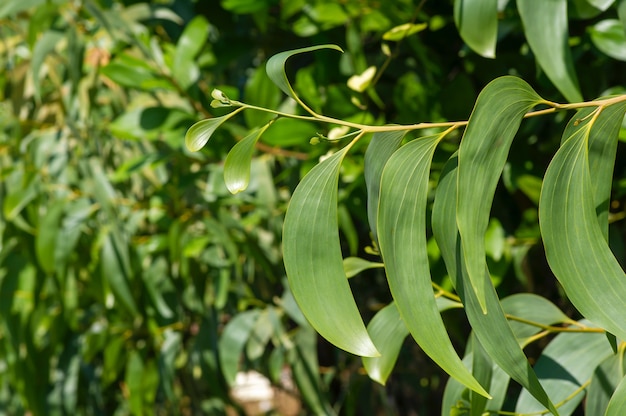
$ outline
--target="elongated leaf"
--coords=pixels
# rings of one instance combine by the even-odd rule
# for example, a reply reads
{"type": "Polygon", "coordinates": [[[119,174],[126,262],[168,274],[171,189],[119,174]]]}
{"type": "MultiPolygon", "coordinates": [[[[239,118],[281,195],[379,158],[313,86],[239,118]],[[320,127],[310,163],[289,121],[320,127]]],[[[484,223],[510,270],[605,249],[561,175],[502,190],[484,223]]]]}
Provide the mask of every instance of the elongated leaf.
{"type": "Polygon", "coordinates": [[[464,305],[468,319],[480,343],[496,364],[531,393],[540,402],[556,416],[558,413],[539,381],[521,348],[507,320],[494,288],[487,274],[483,279],[485,299],[488,313],[484,314],[480,306],[475,292],[470,286],[470,282],[464,265],[463,252],[460,245],[460,238],[456,224],[456,208],[458,160],[455,154],[447,163],[440,178],[433,207],[432,222],[433,233],[441,252],[449,274],[464,305]]]}
{"type": "Polygon", "coordinates": [[[260,310],[255,309],[239,313],[230,320],[225,327],[219,339],[218,347],[219,353],[219,360],[222,373],[227,383],[231,386],[235,383],[236,375],[239,368],[239,363],[246,344],[254,327],[254,325],[260,314],[260,310]]]}
{"type": "Polygon", "coordinates": [[[115,230],[107,232],[103,240],[101,251],[101,271],[103,279],[108,282],[111,289],[122,306],[126,308],[132,315],[137,315],[137,307],[129,285],[132,274],[128,249],[128,244],[124,244],[125,242],[123,237],[119,231],[115,230]]]}
{"type": "Polygon", "coordinates": [[[291,57],[297,54],[305,53],[323,49],[331,49],[343,52],[343,51],[338,45],[326,44],[324,45],[319,45],[303,48],[282,52],[272,56],[268,61],[266,65],[266,71],[270,79],[287,95],[299,101],[287,77],[285,70],[286,61],[291,57]]]}
{"type": "Polygon", "coordinates": [[[605,359],[599,366],[595,368],[591,383],[589,386],[585,406],[585,413],[587,416],[600,415],[604,415],[613,394],[625,374],[623,350],[618,354],[612,355],[605,359]]]}
{"type": "Polygon", "coordinates": [[[381,268],[385,266],[381,263],[375,262],[371,262],[361,258],[355,257],[348,257],[343,260],[343,265],[346,277],[350,278],[365,270],[376,268],[381,268]]]}
{"type": "Polygon", "coordinates": [[[617,60],[626,61],[626,33],[620,21],[616,19],[606,19],[595,24],[591,29],[591,38],[595,46],[601,51],[607,55],[617,60]]]}
{"type": "Polygon", "coordinates": [[[484,57],[491,58],[495,58],[495,53],[497,38],[498,19],[497,0],[455,0],[454,5],[454,17],[457,28],[462,38],[472,50],[484,57]]]}
{"type": "Polygon", "coordinates": [[[626,0],[618,0],[617,8],[618,14],[619,19],[622,25],[624,31],[626,34],[626,0]]]}
{"type": "Polygon", "coordinates": [[[482,281],[489,276],[485,275],[486,266],[485,234],[487,230],[494,193],[508,155],[509,148],[525,113],[542,100],[526,82],[516,77],[506,76],[497,79],[488,84],[480,94],[477,100],[459,149],[459,161],[457,215],[457,222],[463,248],[467,270],[471,283],[483,312],[486,312],[484,288],[486,284],[482,281]]]}
{"type": "MultiPolygon", "coordinates": [[[[603,333],[561,333],[551,341],[541,354],[534,368],[542,384],[553,401],[561,403],[559,410],[561,416],[571,415],[584,397],[584,391],[581,387],[591,378],[596,367],[613,353],[603,333]]],[[[526,414],[542,411],[544,407],[526,392],[522,391],[517,401],[516,412],[526,414]]]]}
{"type": "Polygon", "coordinates": [[[189,128],[185,136],[185,142],[188,149],[193,152],[198,151],[204,147],[217,128],[226,121],[238,113],[243,110],[243,108],[239,108],[224,116],[206,119],[196,123],[189,128]]]}
{"type": "MultiPolygon", "coordinates": [[[[618,312],[623,310],[626,305],[626,281],[623,270],[613,255],[605,239],[604,227],[598,223],[594,193],[589,164],[589,143],[591,131],[607,140],[618,140],[615,134],[615,125],[621,125],[623,110],[616,117],[600,120],[593,125],[586,123],[566,139],[548,167],[543,183],[539,209],[539,219],[548,263],[573,304],[584,316],[622,339],[626,339],[626,324],[618,312]]],[[[606,159],[605,163],[612,164],[613,160],[606,159]]]]}
{"type": "Polygon", "coordinates": [[[616,389],[610,401],[606,411],[605,416],[620,416],[626,414],[626,377],[624,377],[619,384],[616,389]]]}
{"type": "Polygon", "coordinates": [[[517,0],[517,7],[524,26],[525,35],[530,47],[535,55],[538,63],[552,82],[569,102],[581,101],[582,99],[568,43],[568,25],[567,0],[544,0],[540,1],[530,0],[517,0]]]}
{"type": "Polygon", "coordinates": [[[337,206],[337,190],[339,170],[343,158],[349,149],[349,145],[313,168],[303,179],[295,190],[286,214],[283,231],[283,249],[285,267],[293,295],[303,313],[314,328],[325,338],[336,346],[354,354],[364,356],[375,356],[379,355],[367,332],[351,292],[343,267],[342,256],[338,233],[337,206]]]}
{"type": "Polygon", "coordinates": [[[391,156],[384,168],[381,180],[379,209],[378,214],[379,246],[383,258],[391,292],[401,316],[415,340],[420,346],[442,369],[468,387],[488,397],[486,392],[467,370],[454,350],[437,307],[432,289],[427,250],[427,242],[425,230],[425,220],[430,168],[434,151],[441,135],[417,139],[402,147],[391,156]]]}
{"type": "Polygon", "coordinates": [[[380,189],[380,179],[385,165],[390,156],[397,150],[401,142],[407,131],[389,132],[375,133],[372,138],[365,153],[364,166],[364,178],[366,183],[367,195],[367,207],[369,224],[375,241],[378,237],[376,223],[378,208],[380,189]]]}
{"type": "Polygon", "coordinates": [[[231,193],[235,194],[246,189],[250,180],[250,169],[255,145],[261,136],[269,126],[270,122],[261,128],[254,131],[236,144],[227,155],[224,166],[224,178],[226,186],[231,193]]]}
{"type": "Polygon", "coordinates": [[[35,243],[35,252],[38,261],[41,267],[47,274],[53,274],[57,266],[56,257],[57,240],[61,226],[61,219],[63,211],[68,201],[57,201],[48,207],[46,214],[41,219],[38,228],[35,243]]]}
{"type": "Polygon", "coordinates": [[[384,386],[395,364],[402,345],[409,334],[409,332],[405,324],[402,320],[395,304],[392,302],[376,314],[368,324],[367,329],[374,343],[382,355],[379,357],[363,357],[362,360],[364,367],[369,377],[384,386]]]}

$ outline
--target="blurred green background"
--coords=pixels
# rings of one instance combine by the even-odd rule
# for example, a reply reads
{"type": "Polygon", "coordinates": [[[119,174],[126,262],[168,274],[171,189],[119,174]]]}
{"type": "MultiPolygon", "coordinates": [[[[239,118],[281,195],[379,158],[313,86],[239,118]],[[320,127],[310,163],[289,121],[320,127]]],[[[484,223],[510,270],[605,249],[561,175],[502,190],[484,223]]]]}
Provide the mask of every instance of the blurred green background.
{"type": "MultiPolygon", "coordinates": [[[[374,124],[467,119],[479,91],[493,78],[510,73],[524,78],[546,99],[565,101],[537,65],[528,46],[513,2],[499,1],[499,37],[496,59],[484,59],[465,46],[454,24],[452,1],[401,0],[167,0],[148,2],[128,0],[3,0],[0,13],[0,413],[43,415],[236,414],[245,410],[231,393],[238,371],[255,370],[269,379],[274,396],[284,407],[268,411],[275,414],[438,415],[446,377],[410,340],[404,345],[396,371],[385,387],[375,384],[365,376],[360,360],[320,340],[302,317],[285,284],[280,241],[282,221],[289,196],[304,173],[337,144],[325,141],[313,146],[309,139],[334,127],[293,119],[278,119],[263,136],[252,165],[252,182],[245,192],[232,196],[222,180],[223,161],[231,146],[272,116],[247,110],[221,127],[204,150],[192,154],[184,148],[184,132],[196,121],[228,112],[210,107],[212,88],[219,88],[232,99],[289,112],[300,112],[266,77],[263,63],[276,52],[324,43],[339,44],[346,52],[322,51],[292,58],[287,69],[296,91],[316,112],[356,122],[374,124]],[[371,66],[380,69],[372,87],[361,93],[348,88],[347,79],[371,66]],[[428,23],[427,29],[399,41],[383,41],[383,33],[404,23],[428,23]]],[[[543,172],[560,139],[567,114],[526,120],[514,145],[496,198],[487,240],[490,266],[501,297],[519,291],[538,292],[574,315],[546,266],[539,238],[536,206],[543,172]]],[[[626,89],[626,65],[614,57],[624,50],[602,51],[604,33],[597,23],[616,18],[616,9],[585,9],[582,1],[570,1],[570,43],[583,95],[587,100],[626,89]]],[[[371,253],[362,165],[364,144],[360,142],[342,167],[339,198],[340,229],[345,255],[377,260],[371,253]]],[[[350,281],[366,321],[390,299],[383,273],[374,269],[350,281]]],[[[624,260],[625,147],[620,144],[612,205],[612,244],[619,259],[624,260]]],[[[443,314],[454,342],[462,349],[469,330],[461,312],[450,311],[443,314]]],[[[434,282],[451,288],[434,241],[431,256],[434,282]]],[[[435,156],[433,178],[456,147],[452,139],[435,156]]]]}

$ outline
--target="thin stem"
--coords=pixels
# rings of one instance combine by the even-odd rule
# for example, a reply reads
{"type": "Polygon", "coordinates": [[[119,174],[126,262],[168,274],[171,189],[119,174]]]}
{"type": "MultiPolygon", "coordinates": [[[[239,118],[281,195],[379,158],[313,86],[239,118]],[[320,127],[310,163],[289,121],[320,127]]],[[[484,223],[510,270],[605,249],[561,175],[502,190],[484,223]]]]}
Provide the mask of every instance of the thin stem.
{"type": "Polygon", "coordinates": [[[552,333],[562,332],[585,333],[605,333],[606,331],[600,328],[584,327],[584,326],[576,328],[566,327],[560,327],[548,325],[541,324],[541,323],[529,320],[512,315],[508,314],[505,314],[506,318],[510,320],[518,322],[537,327],[543,329],[552,333]]]}

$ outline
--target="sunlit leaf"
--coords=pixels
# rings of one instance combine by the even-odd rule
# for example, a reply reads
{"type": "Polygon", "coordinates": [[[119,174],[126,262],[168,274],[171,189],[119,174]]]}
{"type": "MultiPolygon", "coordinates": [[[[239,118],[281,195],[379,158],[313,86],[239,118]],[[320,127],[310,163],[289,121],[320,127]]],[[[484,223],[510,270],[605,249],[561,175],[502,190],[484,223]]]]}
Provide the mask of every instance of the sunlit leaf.
{"type": "Polygon", "coordinates": [[[245,190],[248,186],[250,179],[250,173],[252,158],[255,146],[261,136],[269,126],[271,124],[267,124],[261,128],[255,130],[235,145],[228,154],[225,160],[224,167],[224,180],[229,191],[234,194],[245,190]]]}
{"type": "MultiPolygon", "coordinates": [[[[568,138],[566,138],[547,169],[542,190],[539,211],[540,224],[548,263],[575,307],[588,319],[622,339],[626,339],[626,325],[617,312],[623,310],[626,305],[626,281],[623,270],[608,246],[603,230],[606,226],[598,223],[593,183],[590,170],[589,138],[592,131],[605,140],[617,140],[616,127],[620,125],[626,106],[622,103],[617,117],[608,117],[598,120],[595,124],[585,123],[568,138]]],[[[612,164],[613,160],[607,157],[605,163],[612,164]]]]}
{"type": "Polygon", "coordinates": [[[294,192],[286,214],[283,230],[283,251],[285,267],[293,295],[305,316],[314,328],[325,338],[336,346],[354,354],[364,356],[377,356],[378,353],[368,334],[353,297],[344,270],[338,232],[337,207],[337,187],[341,163],[350,146],[349,145],[314,167],[302,180],[294,192]]]}
{"type": "Polygon", "coordinates": [[[134,316],[138,313],[137,306],[130,288],[130,283],[132,274],[127,244],[124,244],[124,238],[118,230],[108,231],[104,237],[101,250],[101,271],[103,279],[108,282],[109,286],[122,306],[126,308],[128,312],[134,316]]]}
{"type": "Polygon", "coordinates": [[[526,82],[516,77],[506,76],[497,79],[488,84],[479,95],[459,148],[459,163],[457,211],[457,222],[463,248],[468,275],[482,310],[486,313],[484,286],[486,263],[485,234],[487,230],[492,203],[497,184],[507,159],[509,149],[524,115],[528,111],[542,100],[526,82]]]}
{"type": "Polygon", "coordinates": [[[428,23],[421,23],[417,24],[413,23],[406,23],[401,25],[393,27],[387,31],[383,34],[383,40],[392,41],[399,41],[407,37],[420,32],[424,30],[428,27],[428,23]]]}
{"type": "Polygon", "coordinates": [[[397,150],[389,159],[384,168],[381,180],[378,216],[379,246],[383,258],[391,292],[401,316],[413,337],[423,350],[446,372],[470,388],[486,396],[487,393],[465,368],[452,345],[436,304],[433,292],[429,267],[425,229],[427,196],[430,168],[435,148],[442,136],[438,135],[414,140],[397,150]]]}
{"type": "Polygon", "coordinates": [[[545,0],[541,1],[529,0],[517,0],[517,7],[523,23],[525,36],[535,56],[538,63],[552,82],[569,102],[576,102],[582,99],[568,42],[569,37],[568,28],[567,0],[545,0]]]}
{"type": "MultiPolygon", "coordinates": [[[[573,413],[585,395],[582,387],[591,377],[595,369],[599,364],[613,353],[603,333],[561,333],[555,337],[543,351],[534,368],[544,388],[554,402],[563,402],[558,411],[561,416],[567,416],[573,413]]],[[[540,411],[545,408],[526,392],[522,391],[517,401],[516,412],[523,414],[527,414],[540,411]]]]}
{"type": "Polygon", "coordinates": [[[266,71],[269,77],[284,93],[297,100],[297,97],[287,77],[285,70],[285,65],[287,60],[294,55],[318,50],[323,49],[331,49],[343,52],[341,48],[335,45],[327,44],[303,48],[282,52],[272,56],[268,61],[266,65],[266,71]]]}
{"type": "Polygon", "coordinates": [[[462,38],[470,48],[482,56],[489,58],[495,58],[495,52],[497,39],[498,23],[498,19],[497,0],[455,0],[454,5],[454,17],[457,28],[462,38]]]}
{"type": "Polygon", "coordinates": [[[189,128],[185,136],[185,144],[190,151],[198,151],[204,147],[212,135],[219,126],[242,110],[244,108],[239,108],[224,116],[207,119],[196,123],[189,128]]]}
{"type": "Polygon", "coordinates": [[[480,343],[494,361],[510,376],[524,387],[548,409],[554,414],[559,414],[548,396],[541,386],[537,377],[520,346],[508,322],[495,290],[486,271],[483,281],[487,313],[483,313],[475,292],[472,288],[467,273],[460,244],[460,238],[456,223],[456,209],[458,162],[455,154],[448,162],[442,172],[437,189],[432,214],[432,229],[449,274],[462,301],[469,321],[480,343]]]}

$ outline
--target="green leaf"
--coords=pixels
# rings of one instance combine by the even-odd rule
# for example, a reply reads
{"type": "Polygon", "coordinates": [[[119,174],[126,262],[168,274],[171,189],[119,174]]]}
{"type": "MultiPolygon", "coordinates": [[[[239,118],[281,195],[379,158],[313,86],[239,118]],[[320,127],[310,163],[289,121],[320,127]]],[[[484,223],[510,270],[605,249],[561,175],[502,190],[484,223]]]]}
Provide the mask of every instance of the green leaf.
{"type": "Polygon", "coordinates": [[[622,25],[624,31],[626,34],[626,0],[618,0],[617,8],[618,14],[619,19],[622,25]]]}
{"type": "Polygon", "coordinates": [[[606,411],[605,416],[620,416],[626,414],[626,377],[624,377],[619,384],[616,389],[610,401],[606,411]]]}
{"type": "Polygon", "coordinates": [[[284,93],[293,98],[301,104],[302,104],[292,88],[285,71],[285,65],[287,60],[294,55],[323,49],[331,49],[343,52],[343,50],[338,46],[329,44],[325,44],[282,52],[271,57],[266,64],[266,72],[269,77],[284,93]]]}
{"type": "Polygon", "coordinates": [[[626,61],[626,33],[620,21],[616,19],[606,19],[596,23],[590,28],[591,39],[596,47],[605,54],[617,60],[626,61]]]}
{"type": "Polygon", "coordinates": [[[374,343],[381,354],[380,357],[363,357],[362,360],[364,367],[369,377],[384,386],[394,367],[401,348],[409,332],[401,318],[397,308],[393,302],[377,312],[368,325],[367,329],[374,343]]]}
{"type": "Polygon", "coordinates": [[[398,149],[389,159],[384,168],[381,180],[377,227],[379,231],[379,246],[384,262],[391,293],[402,318],[416,342],[442,369],[471,389],[485,396],[489,395],[472,376],[462,363],[452,345],[435,301],[433,292],[429,267],[425,229],[426,206],[428,194],[428,186],[431,162],[436,146],[443,136],[437,135],[417,139],[398,149]]]}
{"type": "Polygon", "coordinates": [[[462,38],[470,48],[482,56],[488,58],[495,58],[495,52],[497,40],[498,22],[497,0],[455,0],[454,5],[454,17],[457,28],[462,38]]]}
{"type": "Polygon", "coordinates": [[[595,368],[588,390],[585,406],[585,413],[587,416],[600,415],[604,415],[608,406],[610,400],[616,390],[618,385],[624,377],[625,373],[624,362],[623,349],[617,354],[611,355],[595,368]]]}
{"type": "MultiPolygon", "coordinates": [[[[553,325],[559,323],[571,322],[571,319],[566,316],[560,309],[547,299],[537,295],[526,293],[518,293],[502,299],[501,304],[504,312],[509,315],[543,325],[553,325]]],[[[526,346],[528,338],[541,331],[541,327],[518,321],[510,320],[509,324],[515,336],[519,341],[522,347],[526,346]]]]}
{"type": "Polygon", "coordinates": [[[130,314],[134,316],[138,314],[137,306],[133,297],[129,284],[132,274],[128,249],[128,244],[124,244],[124,239],[118,231],[115,230],[107,232],[103,239],[101,250],[101,271],[103,279],[108,282],[111,289],[122,306],[126,308],[130,314]]]}
{"type": "MultiPolygon", "coordinates": [[[[552,400],[560,403],[559,412],[561,416],[567,416],[572,414],[584,397],[583,385],[591,378],[596,367],[613,353],[603,333],[561,333],[555,337],[543,351],[534,368],[544,388],[552,400]]],[[[516,412],[526,414],[542,411],[544,407],[530,396],[527,391],[522,391],[517,401],[516,412]]]]}
{"type": "Polygon", "coordinates": [[[394,27],[385,32],[382,36],[383,40],[392,41],[401,41],[407,37],[420,32],[424,30],[428,27],[428,23],[413,24],[415,23],[407,23],[394,27]]]}
{"type": "Polygon", "coordinates": [[[187,25],[178,40],[175,51],[171,67],[173,76],[182,88],[186,89],[194,83],[200,75],[199,68],[195,62],[195,58],[205,45],[209,34],[209,22],[202,16],[200,15],[193,18],[187,25]]]}
{"type": "Polygon", "coordinates": [[[336,346],[354,354],[364,356],[377,356],[378,353],[368,334],[353,297],[344,270],[338,232],[337,207],[337,186],[341,162],[351,145],[349,145],[314,167],[302,180],[294,192],[286,214],[283,230],[283,251],[285,267],[293,295],[305,316],[314,328],[325,338],[336,346]]]}
{"type": "Polygon", "coordinates": [[[35,95],[39,99],[41,95],[41,84],[39,75],[45,59],[49,57],[59,42],[66,37],[63,32],[55,31],[47,31],[41,35],[32,51],[32,58],[30,67],[33,75],[33,83],[35,95]]]}
{"type": "MultiPolygon", "coordinates": [[[[606,224],[598,224],[596,198],[601,199],[602,195],[596,195],[591,175],[589,142],[591,134],[599,140],[617,141],[616,130],[621,124],[626,105],[622,103],[613,108],[609,107],[606,115],[602,112],[595,123],[584,123],[565,140],[546,170],[539,207],[539,219],[548,263],[570,299],[583,316],[622,339],[626,339],[626,325],[617,312],[623,309],[626,296],[626,281],[623,270],[611,251],[605,238],[606,224]]],[[[604,159],[594,151],[599,163],[614,164],[609,152],[604,153],[604,159]]]]}
{"type": "Polygon", "coordinates": [[[485,234],[487,230],[492,203],[497,184],[507,159],[509,149],[524,115],[534,106],[542,100],[526,82],[516,77],[506,76],[497,79],[488,84],[479,95],[470,118],[459,149],[459,162],[457,212],[457,222],[463,248],[467,270],[471,283],[483,312],[486,312],[484,288],[486,264],[485,234]]]}
{"type": "Polygon", "coordinates": [[[218,341],[218,345],[220,368],[225,379],[230,387],[235,383],[236,375],[239,369],[239,363],[246,344],[254,328],[255,323],[260,315],[260,310],[255,309],[237,313],[226,325],[218,341]]]}
{"type": "Polygon", "coordinates": [[[432,230],[449,274],[462,301],[469,321],[478,339],[485,350],[498,366],[525,388],[556,416],[557,411],[540,384],[536,375],[529,363],[512,330],[503,311],[496,292],[486,271],[483,280],[487,314],[483,313],[475,292],[471,287],[465,266],[456,221],[456,209],[458,160],[455,154],[444,167],[438,185],[432,211],[432,230]]]}
{"type": "Polygon", "coordinates": [[[35,243],[35,253],[41,267],[46,273],[51,274],[55,272],[57,264],[56,257],[57,239],[60,231],[61,219],[67,201],[61,200],[55,202],[48,206],[47,211],[39,223],[35,243]]]}
{"type": "Polygon", "coordinates": [[[185,136],[185,143],[188,149],[193,152],[198,151],[204,147],[217,128],[226,121],[244,109],[243,107],[237,109],[230,113],[224,116],[207,119],[196,123],[190,127],[185,136]]]}
{"type": "Polygon", "coordinates": [[[343,259],[343,265],[345,274],[347,278],[351,278],[355,276],[365,270],[376,268],[380,268],[384,267],[384,263],[375,262],[371,262],[361,258],[355,257],[348,257],[343,259]]]}
{"type": "Polygon", "coordinates": [[[393,153],[398,149],[403,138],[407,132],[406,130],[375,133],[372,138],[365,153],[364,166],[364,178],[366,183],[367,195],[367,205],[368,219],[374,240],[377,241],[378,237],[376,224],[378,209],[380,189],[380,179],[385,165],[393,153]]]}
{"type": "Polygon", "coordinates": [[[567,0],[545,0],[541,1],[529,0],[517,0],[517,7],[524,26],[525,35],[530,47],[534,54],[538,63],[552,82],[563,95],[571,102],[581,101],[582,99],[568,43],[568,25],[567,0]]]}
{"type": "Polygon", "coordinates": [[[246,189],[250,180],[250,172],[253,153],[256,143],[271,123],[269,123],[261,128],[255,130],[235,145],[228,154],[225,160],[224,169],[224,178],[226,186],[231,193],[236,194],[246,189]]]}
{"type": "MultiPolygon", "coordinates": [[[[251,75],[246,83],[244,93],[245,103],[264,108],[273,109],[278,108],[283,97],[281,93],[275,86],[266,73],[263,67],[258,67],[251,75]]],[[[250,110],[245,112],[244,116],[246,123],[249,128],[254,128],[265,124],[275,117],[273,114],[261,111],[250,110]]],[[[285,121],[289,120],[300,121],[286,118],[282,118],[285,121]]]]}

